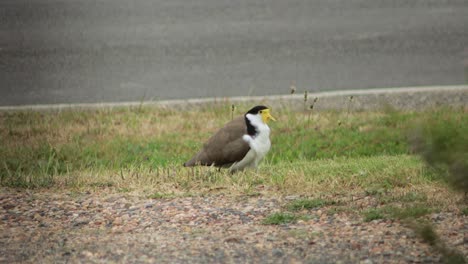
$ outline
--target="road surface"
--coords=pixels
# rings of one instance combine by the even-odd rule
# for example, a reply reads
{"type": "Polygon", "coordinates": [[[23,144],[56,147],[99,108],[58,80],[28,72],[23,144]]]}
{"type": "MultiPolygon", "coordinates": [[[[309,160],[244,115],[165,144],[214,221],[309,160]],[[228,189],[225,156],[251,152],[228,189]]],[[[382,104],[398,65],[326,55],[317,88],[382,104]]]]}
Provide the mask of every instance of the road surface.
{"type": "Polygon", "coordinates": [[[298,91],[320,91],[362,88],[466,84],[468,77],[468,0],[287,0],[199,0],[195,1],[177,0],[166,1],[158,0],[75,0],[1,0],[0,5],[0,105],[110,102],[257,95],[286,94],[294,82],[298,91]]]}

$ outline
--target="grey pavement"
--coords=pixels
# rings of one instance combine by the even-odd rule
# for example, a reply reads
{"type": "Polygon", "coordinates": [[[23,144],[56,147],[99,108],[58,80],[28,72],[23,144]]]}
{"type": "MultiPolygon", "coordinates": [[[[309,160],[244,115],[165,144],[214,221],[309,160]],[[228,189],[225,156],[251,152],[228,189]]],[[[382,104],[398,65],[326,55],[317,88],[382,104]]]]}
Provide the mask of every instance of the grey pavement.
{"type": "Polygon", "coordinates": [[[299,91],[307,90],[311,92],[363,88],[467,84],[468,75],[468,0],[251,0],[173,0],[169,1],[155,0],[34,0],[1,0],[0,5],[0,106],[18,105],[110,102],[180,99],[191,98],[286,94],[293,82],[299,91]]]}
{"type": "MultiPolygon", "coordinates": [[[[468,107],[468,85],[451,86],[409,87],[349,90],[309,93],[306,101],[303,94],[291,94],[260,96],[247,96],[199,98],[147,101],[119,102],[86,103],[64,104],[43,104],[8,106],[0,106],[0,111],[22,111],[26,110],[41,111],[58,111],[70,109],[85,109],[131,107],[138,108],[142,106],[186,110],[216,106],[228,107],[249,104],[263,104],[275,109],[286,107],[289,110],[310,111],[313,103],[313,111],[334,110],[359,111],[366,110],[422,110],[439,106],[461,107],[462,110],[468,107]]],[[[241,112],[245,110],[237,109],[241,112]]]]}

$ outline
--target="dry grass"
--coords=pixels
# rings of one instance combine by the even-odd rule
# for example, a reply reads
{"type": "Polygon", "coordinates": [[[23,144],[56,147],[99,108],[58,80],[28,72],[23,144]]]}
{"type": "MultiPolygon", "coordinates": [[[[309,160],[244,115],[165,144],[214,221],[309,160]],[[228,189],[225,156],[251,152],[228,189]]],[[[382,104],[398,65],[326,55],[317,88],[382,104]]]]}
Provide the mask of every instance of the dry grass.
{"type": "MultiPolygon", "coordinates": [[[[2,186],[29,187],[68,188],[86,190],[114,189],[121,192],[138,193],[144,195],[159,194],[163,196],[200,195],[222,192],[228,194],[263,194],[300,195],[308,197],[337,196],[357,196],[367,193],[375,193],[398,197],[399,193],[417,192],[425,195],[427,206],[448,207],[461,197],[448,190],[446,186],[419,158],[412,156],[406,137],[418,120],[431,118],[436,121],[448,117],[453,117],[465,122],[466,110],[449,109],[420,112],[377,111],[373,112],[314,112],[310,109],[302,112],[292,112],[287,108],[273,109],[273,114],[279,121],[272,124],[272,150],[258,171],[247,171],[233,175],[210,168],[183,168],[180,164],[191,156],[211,134],[232,118],[232,107],[215,105],[193,111],[180,111],[146,107],[91,110],[73,110],[49,112],[0,112],[0,139],[2,147],[0,151],[0,173],[2,186]]],[[[251,106],[239,105],[234,110],[235,117],[251,106]]]]}
{"type": "Polygon", "coordinates": [[[345,203],[368,195],[376,197],[382,204],[417,203],[422,203],[429,207],[450,210],[458,210],[463,200],[463,195],[454,192],[447,188],[444,182],[433,181],[431,173],[425,169],[424,164],[416,157],[404,155],[402,156],[385,156],[362,158],[321,160],[310,162],[302,162],[287,164],[264,165],[257,171],[247,171],[231,175],[226,171],[208,167],[184,168],[177,166],[169,166],[165,168],[155,170],[135,167],[116,171],[91,170],[74,172],[54,177],[54,188],[69,188],[79,191],[100,191],[104,189],[127,193],[140,196],[150,196],[156,194],[161,197],[185,196],[214,194],[237,195],[279,195],[286,196],[290,195],[314,198],[337,199],[345,203]],[[417,194],[414,199],[410,194],[417,194]]]}
{"type": "MultiPolygon", "coordinates": [[[[434,168],[427,167],[421,158],[413,154],[408,138],[422,120],[429,120],[438,127],[444,127],[444,120],[453,118],[464,129],[468,128],[467,109],[439,109],[417,112],[380,111],[374,112],[315,112],[311,109],[293,113],[287,108],[273,109],[273,115],[280,121],[272,124],[272,149],[257,171],[250,170],[231,175],[225,170],[207,167],[185,168],[180,165],[198,150],[203,142],[215,131],[232,118],[231,106],[216,105],[192,111],[180,111],[147,107],[53,112],[0,112],[0,188],[34,188],[47,191],[65,190],[69,193],[78,192],[116,192],[156,199],[185,196],[199,196],[215,194],[233,195],[243,199],[249,196],[290,196],[295,198],[284,210],[266,218],[264,224],[282,224],[297,221],[309,215],[306,211],[318,207],[328,215],[348,213],[367,221],[384,218],[420,219],[433,212],[444,211],[466,214],[466,196],[453,190],[434,168]]],[[[430,227],[420,231],[415,232],[445,255],[459,257],[440,242],[430,227]]],[[[239,105],[234,109],[236,116],[252,106],[239,105]]],[[[468,142],[456,142],[463,148],[468,142]]]]}

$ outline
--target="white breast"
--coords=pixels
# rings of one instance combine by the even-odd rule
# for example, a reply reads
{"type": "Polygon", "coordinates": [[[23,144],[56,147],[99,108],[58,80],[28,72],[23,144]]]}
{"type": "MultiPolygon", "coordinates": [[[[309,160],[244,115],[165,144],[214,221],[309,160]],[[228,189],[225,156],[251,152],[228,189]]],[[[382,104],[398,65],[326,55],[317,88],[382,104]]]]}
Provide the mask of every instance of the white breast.
{"type": "Polygon", "coordinates": [[[260,125],[262,126],[257,127],[257,128],[259,132],[257,136],[256,137],[252,137],[248,135],[244,135],[244,139],[249,145],[251,149],[255,151],[256,155],[255,161],[256,165],[255,166],[259,163],[268,152],[270,150],[271,144],[269,136],[270,134],[270,130],[268,126],[264,124],[260,125]],[[250,138],[246,140],[247,137],[250,138]]]}
{"type": "Polygon", "coordinates": [[[251,123],[258,131],[257,135],[253,137],[247,134],[243,136],[243,140],[249,144],[250,150],[244,158],[244,159],[239,162],[235,164],[231,167],[231,171],[241,170],[247,167],[257,167],[260,162],[270,150],[271,144],[269,136],[270,136],[270,128],[266,124],[262,122],[261,118],[257,115],[253,115],[247,114],[247,118],[251,121],[251,123]]]}

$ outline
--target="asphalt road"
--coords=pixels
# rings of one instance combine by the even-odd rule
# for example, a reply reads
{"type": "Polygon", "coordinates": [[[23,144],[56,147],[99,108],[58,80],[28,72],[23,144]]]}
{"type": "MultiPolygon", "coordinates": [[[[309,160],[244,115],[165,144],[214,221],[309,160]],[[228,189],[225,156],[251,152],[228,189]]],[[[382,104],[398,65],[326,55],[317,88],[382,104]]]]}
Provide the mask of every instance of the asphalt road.
{"type": "Polygon", "coordinates": [[[464,0],[215,0],[75,0],[1,0],[0,5],[0,105],[103,102],[249,95],[287,94],[291,83],[295,81],[298,90],[318,91],[361,88],[464,84],[468,78],[468,1],[464,0]]]}

